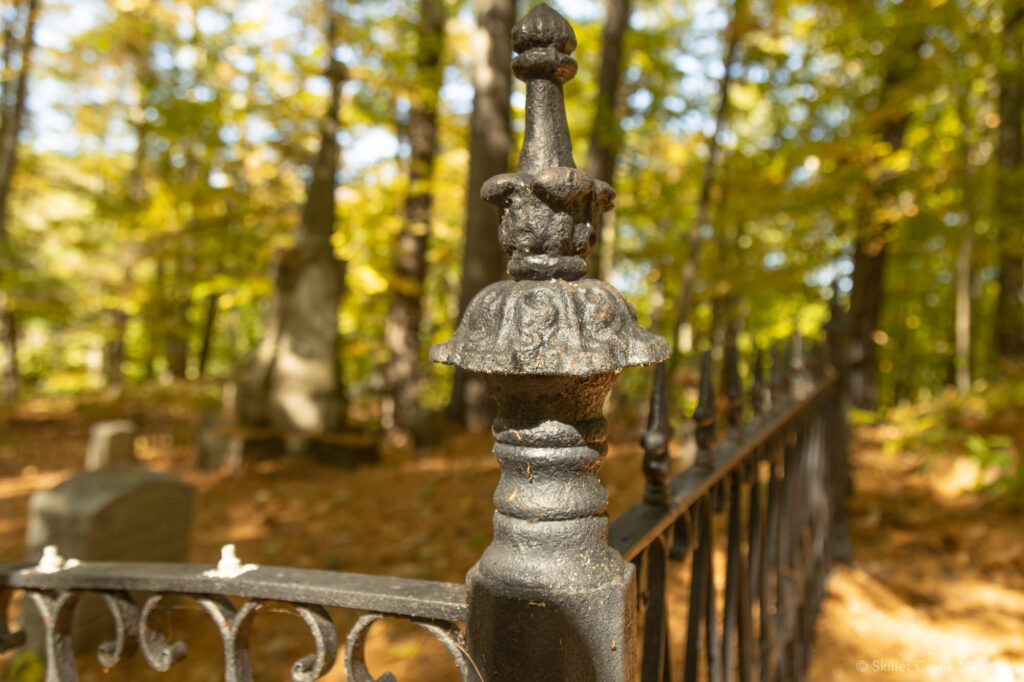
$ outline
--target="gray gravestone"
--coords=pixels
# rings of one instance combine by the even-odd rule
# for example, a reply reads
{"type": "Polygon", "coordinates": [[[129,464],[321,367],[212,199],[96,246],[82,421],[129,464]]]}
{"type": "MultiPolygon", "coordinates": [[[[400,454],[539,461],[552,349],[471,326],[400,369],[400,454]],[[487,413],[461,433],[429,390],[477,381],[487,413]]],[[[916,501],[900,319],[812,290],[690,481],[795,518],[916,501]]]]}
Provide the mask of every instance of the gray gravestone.
{"type": "MultiPolygon", "coordinates": [[[[80,472],[52,489],[38,491],[30,497],[26,544],[26,559],[37,562],[46,546],[55,546],[62,557],[82,561],[119,561],[186,562],[194,496],[194,488],[172,474],[152,472],[138,465],[123,465],[113,469],[80,472]]],[[[109,638],[113,630],[110,616],[100,598],[91,595],[79,601],[74,620],[75,651],[82,652],[109,638]]],[[[41,622],[34,607],[26,606],[23,617],[29,647],[41,652],[44,642],[41,622]]]]}
{"type": "Polygon", "coordinates": [[[134,440],[138,430],[135,423],[129,420],[109,420],[94,423],[91,427],[84,461],[84,470],[89,471],[97,471],[116,465],[135,462],[134,447],[134,440]]]}

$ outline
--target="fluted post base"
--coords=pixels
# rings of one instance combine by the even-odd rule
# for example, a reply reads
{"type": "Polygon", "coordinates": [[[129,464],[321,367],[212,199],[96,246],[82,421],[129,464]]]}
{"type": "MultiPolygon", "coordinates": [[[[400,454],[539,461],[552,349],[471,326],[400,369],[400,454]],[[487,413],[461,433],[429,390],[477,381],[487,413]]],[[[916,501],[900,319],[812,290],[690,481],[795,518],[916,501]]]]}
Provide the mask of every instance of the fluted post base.
{"type": "Polygon", "coordinates": [[[467,576],[469,588],[469,652],[488,682],[634,681],[635,609],[634,567],[608,545],[607,492],[596,474],[606,453],[606,422],[600,410],[617,372],[580,377],[493,375],[485,376],[498,404],[499,415],[493,427],[496,443],[494,451],[503,471],[495,496],[494,539],[467,576]]]}

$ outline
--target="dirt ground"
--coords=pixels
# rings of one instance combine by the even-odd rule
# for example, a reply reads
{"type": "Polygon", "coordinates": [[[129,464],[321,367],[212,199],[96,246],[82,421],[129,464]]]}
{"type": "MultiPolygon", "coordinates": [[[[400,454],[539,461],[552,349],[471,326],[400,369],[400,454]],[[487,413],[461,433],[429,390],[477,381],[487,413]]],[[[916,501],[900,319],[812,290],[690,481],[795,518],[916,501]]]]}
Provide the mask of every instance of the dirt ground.
{"type": "MultiPolygon", "coordinates": [[[[352,470],[339,470],[301,460],[266,461],[240,474],[194,471],[195,409],[185,402],[147,397],[142,402],[36,402],[2,418],[0,434],[0,562],[23,559],[26,503],[32,490],[55,485],[80,467],[89,424],[97,419],[129,415],[141,423],[137,454],[152,469],[174,471],[198,488],[191,561],[215,562],[222,544],[234,542],[243,561],[461,582],[465,573],[491,539],[491,495],[499,477],[488,435],[453,434],[444,447],[421,453],[391,451],[379,463],[352,470]]],[[[1002,504],[973,493],[977,470],[966,457],[912,451],[884,452],[881,444],[897,436],[893,426],[858,427],[854,451],[855,493],[849,509],[856,554],[852,563],[834,570],[818,626],[809,680],[822,682],[866,679],[999,681],[1024,679],[1024,533],[1020,518],[1002,504]]],[[[170,634],[189,643],[189,657],[166,674],[152,672],[138,656],[106,673],[91,655],[81,657],[82,680],[220,680],[221,654],[216,632],[195,605],[185,599],[166,616],[170,634]]],[[[426,633],[406,624],[383,622],[372,630],[367,655],[374,676],[390,669],[400,680],[434,681],[458,679],[445,651],[426,633]]],[[[282,609],[257,618],[252,648],[257,679],[287,679],[290,663],[312,650],[302,621],[282,609]]],[[[638,498],[642,485],[639,448],[627,434],[618,434],[602,474],[611,493],[613,517],[638,498]]],[[[686,570],[680,565],[669,586],[681,596],[672,607],[673,647],[682,650],[686,570]]],[[[35,680],[39,667],[9,654],[0,657],[8,678],[35,680]]],[[[357,614],[332,610],[342,638],[357,614]]],[[[345,680],[341,662],[325,679],[345,680]]]]}
{"type": "Polygon", "coordinates": [[[1005,500],[993,500],[974,492],[979,472],[973,460],[963,455],[916,451],[885,452],[882,445],[900,435],[894,425],[858,427],[852,456],[855,492],[850,504],[850,523],[854,544],[854,561],[834,568],[828,583],[828,594],[818,621],[809,680],[816,682],[842,682],[871,679],[905,682],[942,681],[971,682],[1024,682],[1024,518],[1008,510],[1005,500]]]}

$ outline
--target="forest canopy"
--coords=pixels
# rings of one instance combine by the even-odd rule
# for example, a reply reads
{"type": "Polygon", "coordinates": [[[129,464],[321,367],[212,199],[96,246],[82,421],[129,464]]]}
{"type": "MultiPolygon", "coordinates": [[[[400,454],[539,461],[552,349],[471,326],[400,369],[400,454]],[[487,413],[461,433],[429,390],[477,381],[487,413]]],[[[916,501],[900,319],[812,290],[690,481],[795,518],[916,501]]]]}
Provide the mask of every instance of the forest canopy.
{"type": "MultiPolygon", "coordinates": [[[[457,420],[472,420],[479,393],[466,378],[426,361],[427,346],[450,337],[471,294],[503,275],[495,209],[477,198],[486,177],[514,168],[523,130],[524,86],[509,76],[511,22],[530,8],[513,0],[346,1],[342,0],[4,0],[0,145],[0,306],[4,398],[114,388],[160,379],[225,381],[281,394],[255,418],[313,431],[335,430],[352,419],[412,429],[416,411],[448,409],[457,420]],[[316,419],[296,418],[297,391],[281,357],[302,356],[316,419]]],[[[580,72],[565,88],[576,163],[615,186],[616,211],[602,223],[592,271],[622,289],[643,323],[671,340],[680,373],[701,349],[720,346],[725,333],[735,333],[745,354],[801,332],[818,336],[836,288],[865,379],[859,402],[874,407],[1000,378],[1024,361],[1024,166],[1022,156],[1024,5],[1020,0],[606,0],[551,1],[576,27],[580,72]]]]}

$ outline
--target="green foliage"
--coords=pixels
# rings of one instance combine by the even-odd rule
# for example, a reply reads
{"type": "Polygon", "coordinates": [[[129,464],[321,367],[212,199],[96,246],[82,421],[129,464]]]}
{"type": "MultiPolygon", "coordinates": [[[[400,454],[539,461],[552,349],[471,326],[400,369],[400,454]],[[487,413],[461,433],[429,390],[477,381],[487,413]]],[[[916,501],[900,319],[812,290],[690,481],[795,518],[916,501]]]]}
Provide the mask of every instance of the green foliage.
{"type": "Polygon", "coordinates": [[[22,649],[14,655],[5,672],[5,678],[21,682],[42,682],[45,676],[46,668],[45,663],[36,652],[30,649],[22,649]]]}
{"type": "Polygon", "coordinates": [[[858,414],[867,420],[892,422],[900,435],[888,439],[883,446],[885,452],[894,453],[903,450],[921,450],[939,457],[955,453],[966,455],[977,462],[979,470],[978,490],[1019,505],[1020,492],[1024,492],[1024,435],[1019,428],[1024,402],[1024,381],[1017,379],[993,385],[978,382],[974,391],[963,396],[950,390],[913,405],[904,405],[882,412],[854,412],[854,423],[858,414]]]}
{"type": "MultiPolygon", "coordinates": [[[[188,356],[187,378],[196,377],[209,296],[217,298],[206,374],[225,379],[264,335],[271,260],[294,236],[326,101],[323,3],[178,0],[98,0],[92,17],[64,22],[42,47],[34,82],[49,93],[25,138],[12,201],[11,239],[0,256],[0,291],[23,318],[20,361],[31,390],[50,393],[89,390],[103,386],[103,347],[123,336],[112,320],[124,312],[125,381],[136,383],[168,375],[172,345],[183,338],[188,356]]],[[[816,335],[827,315],[828,281],[839,276],[847,294],[854,239],[885,233],[888,263],[877,339],[883,404],[937,396],[952,375],[956,253],[965,229],[972,232],[973,376],[991,380],[1001,375],[991,344],[999,248],[997,139],[1004,8],[997,0],[904,0],[900,3],[786,0],[744,3],[717,168],[713,169],[711,220],[700,252],[692,322],[696,351],[710,346],[730,316],[743,321],[739,344],[745,357],[799,331],[816,335]],[[904,127],[897,149],[888,133],[896,122],[904,127]]],[[[635,303],[641,322],[669,336],[705,167],[722,69],[723,31],[735,7],[730,1],[634,2],[617,116],[624,138],[614,183],[618,194],[613,282],[635,303]]],[[[340,3],[339,59],[350,69],[341,107],[342,159],[334,249],[348,269],[339,320],[344,380],[358,419],[371,418],[386,352],[381,339],[392,279],[394,237],[402,227],[408,159],[407,130],[416,39],[416,13],[405,2],[340,3]]],[[[452,2],[444,64],[422,337],[422,404],[439,408],[447,399],[450,370],[426,363],[426,347],[451,335],[456,320],[466,183],[472,4],[452,2]]],[[[599,2],[586,18],[575,17],[580,73],[566,88],[568,117],[581,163],[592,124],[602,25],[599,2]]],[[[640,373],[621,390],[624,405],[640,407],[645,383],[640,373]]],[[[523,130],[522,85],[517,83],[512,121],[518,137],[523,130]]],[[[48,4],[43,19],[54,26],[68,7],[48,4]]]]}

